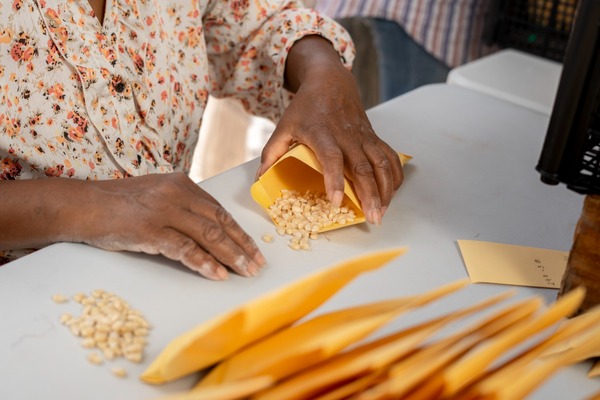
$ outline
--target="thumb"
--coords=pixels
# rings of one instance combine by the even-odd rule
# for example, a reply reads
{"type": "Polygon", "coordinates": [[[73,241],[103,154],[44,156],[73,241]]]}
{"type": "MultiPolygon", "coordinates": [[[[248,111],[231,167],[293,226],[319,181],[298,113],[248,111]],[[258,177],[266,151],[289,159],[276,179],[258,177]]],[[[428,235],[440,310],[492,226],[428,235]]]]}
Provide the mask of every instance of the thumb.
{"type": "Polygon", "coordinates": [[[257,179],[263,174],[278,160],[286,153],[289,151],[290,147],[294,144],[289,136],[283,137],[278,137],[277,128],[265,145],[261,153],[261,159],[260,164],[256,173],[255,179],[257,179]]]}

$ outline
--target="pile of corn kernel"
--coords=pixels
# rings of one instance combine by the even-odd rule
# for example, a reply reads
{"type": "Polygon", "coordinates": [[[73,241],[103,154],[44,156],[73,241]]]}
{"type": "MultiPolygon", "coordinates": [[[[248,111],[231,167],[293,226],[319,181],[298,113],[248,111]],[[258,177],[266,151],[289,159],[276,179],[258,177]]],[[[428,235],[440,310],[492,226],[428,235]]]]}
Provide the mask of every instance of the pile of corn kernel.
{"type": "MultiPolygon", "coordinates": [[[[93,291],[89,297],[83,293],[77,293],[71,298],[82,306],[82,313],[78,316],[74,316],[69,313],[62,314],[59,321],[69,328],[73,335],[81,338],[81,347],[94,350],[89,353],[87,358],[90,363],[100,365],[105,360],[114,360],[122,357],[132,362],[137,363],[142,362],[144,349],[147,343],[147,337],[151,327],[139,310],[132,309],[122,298],[114,294],[100,289],[93,291]]],[[[124,377],[128,374],[123,367],[114,367],[112,370],[113,374],[119,377],[124,377]]],[[[58,303],[66,303],[69,299],[62,295],[54,295],[52,300],[58,303]]]]}
{"type": "MultiPolygon", "coordinates": [[[[354,211],[343,204],[339,207],[334,207],[331,202],[327,199],[326,194],[307,190],[303,195],[297,191],[284,189],[281,194],[269,208],[268,213],[276,225],[276,232],[282,236],[292,236],[287,245],[294,250],[311,250],[309,239],[314,240],[318,238],[318,233],[321,229],[326,228],[336,223],[342,225],[354,222],[355,216],[354,211]]],[[[262,240],[269,242],[273,240],[271,236],[265,235],[262,240]]]]}

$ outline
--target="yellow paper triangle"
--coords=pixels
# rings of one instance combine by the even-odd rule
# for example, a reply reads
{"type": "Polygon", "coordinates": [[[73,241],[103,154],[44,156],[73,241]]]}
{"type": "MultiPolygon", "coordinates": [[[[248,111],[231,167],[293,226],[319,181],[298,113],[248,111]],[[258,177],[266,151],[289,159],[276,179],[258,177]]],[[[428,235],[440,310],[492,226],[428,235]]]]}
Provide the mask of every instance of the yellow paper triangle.
{"type": "Polygon", "coordinates": [[[440,330],[444,326],[456,320],[485,309],[509,297],[512,293],[506,292],[474,305],[442,316],[435,319],[381,338],[354,348],[312,368],[293,375],[290,379],[280,382],[276,385],[253,396],[253,400],[274,400],[285,399],[289,400],[313,398],[327,388],[333,387],[341,382],[353,380],[360,376],[385,368],[396,360],[416,349],[418,345],[440,330]]]}
{"type": "Polygon", "coordinates": [[[355,258],[318,272],[265,295],[212,320],[198,326],[170,342],[141,376],[142,380],[149,383],[158,384],[174,380],[207,367],[227,357],[243,347],[293,323],[315,309],[348,283],[362,273],[379,268],[393,259],[404,253],[405,249],[399,248],[374,253],[355,258]]]}
{"type": "Polygon", "coordinates": [[[382,301],[332,312],[315,317],[303,323],[278,332],[250,346],[221,363],[207,376],[200,383],[199,387],[246,379],[253,376],[268,375],[278,380],[329,358],[348,346],[365,337],[398,315],[431,302],[465,287],[469,282],[466,280],[461,280],[423,294],[414,296],[382,301]]]}

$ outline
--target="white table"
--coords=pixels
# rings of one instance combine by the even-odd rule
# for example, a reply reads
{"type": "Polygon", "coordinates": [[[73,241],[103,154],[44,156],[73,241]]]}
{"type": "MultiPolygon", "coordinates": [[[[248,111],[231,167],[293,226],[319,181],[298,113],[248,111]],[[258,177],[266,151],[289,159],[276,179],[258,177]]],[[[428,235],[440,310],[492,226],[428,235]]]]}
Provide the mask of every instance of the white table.
{"type": "MultiPolygon", "coordinates": [[[[293,252],[279,236],[274,244],[259,243],[270,264],[256,279],[233,277],[227,282],[210,282],[159,256],[107,252],[77,244],[57,244],[0,268],[0,399],[147,399],[190,387],[195,376],[160,387],[147,386],[136,379],[168,342],[185,331],[252,298],[323,267],[369,251],[407,245],[410,252],[377,272],[360,277],[327,302],[318,312],[379,299],[418,293],[467,276],[457,245],[456,239],[476,239],[569,251],[575,226],[584,198],[564,188],[543,185],[535,168],[547,123],[547,117],[485,95],[449,84],[424,87],[368,111],[376,130],[395,148],[415,157],[406,168],[406,179],[381,227],[362,225],[345,228],[319,237],[310,252],[293,252]],[[56,293],[88,292],[99,287],[119,294],[144,313],[153,325],[145,361],[137,367],[126,366],[132,376],[123,381],[111,375],[107,366],[94,366],[85,361],[86,352],[57,320],[61,313],[75,305],[56,305],[49,299],[56,293]]],[[[275,232],[273,225],[248,195],[258,161],[254,160],[202,183],[234,216],[253,237],[275,232]]],[[[532,395],[534,399],[563,398],[580,399],[600,389],[600,383],[585,378],[586,365],[578,365],[562,371],[532,395]]],[[[469,304],[507,289],[504,285],[476,284],[417,314],[403,316],[378,333],[383,334],[425,317],[469,304]]],[[[519,288],[517,298],[539,294],[549,302],[555,299],[556,290],[519,288]]]]}
{"type": "Polygon", "coordinates": [[[513,49],[506,49],[450,70],[447,79],[447,83],[466,87],[513,103],[547,115],[551,114],[562,70],[562,64],[537,56],[513,49]]]}

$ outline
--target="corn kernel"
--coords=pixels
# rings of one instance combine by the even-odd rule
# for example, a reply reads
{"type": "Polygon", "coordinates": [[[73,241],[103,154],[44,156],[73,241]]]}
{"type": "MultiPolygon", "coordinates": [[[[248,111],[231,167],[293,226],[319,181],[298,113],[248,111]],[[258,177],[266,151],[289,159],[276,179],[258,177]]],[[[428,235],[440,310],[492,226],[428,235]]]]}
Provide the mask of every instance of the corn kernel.
{"type": "Polygon", "coordinates": [[[99,365],[103,363],[102,357],[96,352],[92,352],[88,354],[87,358],[90,363],[97,365],[99,365]]]}
{"type": "Polygon", "coordinates": [[[269,234],[266,234],[262,236],[262,240],[266,243],[272,243],[274,239],[274,237],[273,236],[269,234]]]}
{"type": "Polygon", "coordinates": [[[127,373],[125,369],[121,367],[113,367],[111,370],[112,373],[116,376],[120,378],[124,378],[127,377],[127,373]]]}
{"type": "Polygon", "coordinates": [[[65,313],[61,315],[60,320],[61,323],[66,325],[67,323],[73,319],[72,315],[69,313],[65,313]]]}
{"type": "Polygon", "coordinates": [[[61,294],[56,294],[52,296],[52,300],[56,303],[63,304],[61,303],[66,303],[68,300],[69,299],[65,296],[61,294]]]}

